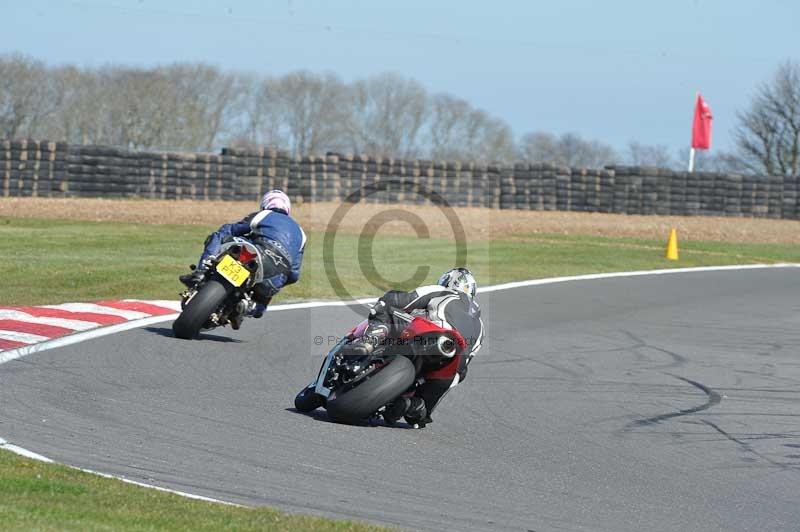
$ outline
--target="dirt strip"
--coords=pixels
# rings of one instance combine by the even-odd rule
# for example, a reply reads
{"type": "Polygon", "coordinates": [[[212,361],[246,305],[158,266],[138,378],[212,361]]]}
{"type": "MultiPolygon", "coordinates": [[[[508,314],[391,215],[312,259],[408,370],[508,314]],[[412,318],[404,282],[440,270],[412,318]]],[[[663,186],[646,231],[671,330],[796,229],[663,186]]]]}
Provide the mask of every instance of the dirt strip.
{"type": "MultiPolygon", "coordinates": [[[[497,239],[548,234],[580,235],[666,239],[670,228],[676,228],[682,240],[763,243],[800,243],[800,222],[793,220],[780,220],[745,218],[655,216],[643,216],[591,213],[500,210],[476,208],[456,208],[453,212],[470,239],[497,239]]],[[[197,201],[16,198],[0,198],[0,218],[38,218],[146,223],[151,224],[199,224],[216,226],[236,220],[254,210],[256,202],[197,201]]],[[[427,231],[433,237],[452,237],[451,220],[436,206],[357,204],[348,210],[341,219],[339,230],[359,233],[368,222],[383,234],[412,234],[416,230],[427,231]],[[404,221],[398,221],[398,211],[404,212],[404,221]]],[[[339,202],[296,205],[293,214],[308,231],[326,231],[338,209],[344,208],[339,202]]]]}

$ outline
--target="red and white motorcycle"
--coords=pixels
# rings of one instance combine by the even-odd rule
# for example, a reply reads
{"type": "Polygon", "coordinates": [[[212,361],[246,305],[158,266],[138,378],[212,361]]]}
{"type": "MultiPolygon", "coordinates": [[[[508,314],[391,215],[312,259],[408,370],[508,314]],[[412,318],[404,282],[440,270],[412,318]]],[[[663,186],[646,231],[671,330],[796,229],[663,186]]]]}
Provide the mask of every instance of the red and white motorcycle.
{"type": "Polygon", "coordinates": [[[459,331],[443,328],[423,317],[395,311],[394,316],[408,323],[397,339],[390,339],[366,357],[345,356],[341,349],[346,343],[362,336],[368,325],[366,320],[354,328],[328,352],[316,379],[295,397],[295,408],[301,412],[309,412],[323,406],[333,420],[345,423],[357,423],[365,421],[378,414],[386,404],[407,393],[413,393],[414,388],[423,383],[426,375],[430,377],[434,373],[455,373],[466,348],[466,343],[459,331]]]}

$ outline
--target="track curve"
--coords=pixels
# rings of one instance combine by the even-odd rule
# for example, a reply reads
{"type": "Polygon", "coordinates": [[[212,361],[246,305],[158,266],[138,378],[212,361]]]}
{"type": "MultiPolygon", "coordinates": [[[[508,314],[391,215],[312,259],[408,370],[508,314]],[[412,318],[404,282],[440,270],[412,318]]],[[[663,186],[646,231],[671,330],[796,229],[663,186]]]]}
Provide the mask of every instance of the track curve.
{"type": "Polygon", "coordinates": [[[237,503],[274,505],[286,510],[366,520],[415,529],[490,530],[795,530],[800,517],[797,500],[800,477],[800,270],[784,269],[708,272],[581,281],[488,293],[481,296],[488,336],[466,382],[450,393],[425,431],[340,425],[291,411],[293,395],[315,375],[321,348],[314,339],[342,333],[358,316],[344,308],[301,309],[270,314],[262,322],[248,321],[240,332],[222,331],[192,342],[173,339],[166,323],[29,356],[0,366],[0,434],[11,442],[64,463],[237,503]]]}

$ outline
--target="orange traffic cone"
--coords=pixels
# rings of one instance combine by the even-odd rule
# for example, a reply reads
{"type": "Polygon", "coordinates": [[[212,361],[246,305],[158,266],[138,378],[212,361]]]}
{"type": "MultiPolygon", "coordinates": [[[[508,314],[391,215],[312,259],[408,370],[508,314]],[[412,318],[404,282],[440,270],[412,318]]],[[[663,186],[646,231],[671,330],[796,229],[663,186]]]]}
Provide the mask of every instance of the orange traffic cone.
{"type": "Polygon", "coordinates": [[[672,228],[670,233],[666,249],[666,259],[671,260],[679,260],[678,244],[677,235],[676,229],[672,228]]]}

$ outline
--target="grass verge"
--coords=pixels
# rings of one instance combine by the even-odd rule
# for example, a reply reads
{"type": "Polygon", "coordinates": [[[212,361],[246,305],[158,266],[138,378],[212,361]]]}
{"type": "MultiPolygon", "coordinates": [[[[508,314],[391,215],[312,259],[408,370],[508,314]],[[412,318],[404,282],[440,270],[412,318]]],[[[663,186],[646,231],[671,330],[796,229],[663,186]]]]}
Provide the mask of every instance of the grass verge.
{"type": "MultiPolygon", "coordinates": [[[[0,254],[3,258],[3,277],[0,304],[51,304],[70,301],[87,301],[110,298],[176,299],[181,287],[176,276],[188,271],[187,265],[196,260],[206,236],[215,227],[190,225],[160,225],[0,218],[0,254]]],[[[789,244],[737,244],[714,242],[682,242],[680,261],[666,261],[663,256],[664,242],[629,238],[530,234],[520,233],[495,241],[482,240],[466,242],[467,263],[482,284],[564,275],[661,268],[800,261],[800,247],[789,244]]],[[[439,274],[454,265],[457,245],[451,240],[379,235],[374,240],[347,233],[337,234],[330,253],[323,253],[324,233],[312,232],[309,237],[301,282],[284,290],[279,297],[280,301],[309,298],[334,298],[343,296],[342,291],[334,288],[329,274],[333,266],[346,294],[358,296],[379,294],[382,290],[435,281],[439,274]]]]}
{"type": "Polygon", "coordinates": [[[203,502],[86,473],[64,466],[44,463],[20,457],[8,451],[0,450],[0,528],[5,531],[68,531],[107,530],[144,531],[185,531],[254,530],[287,531],[304,530],[327,531],[378,531],[387,529],[369,525],[304,516],[291,515],[267,508],[246,508],[203,502]]]}

